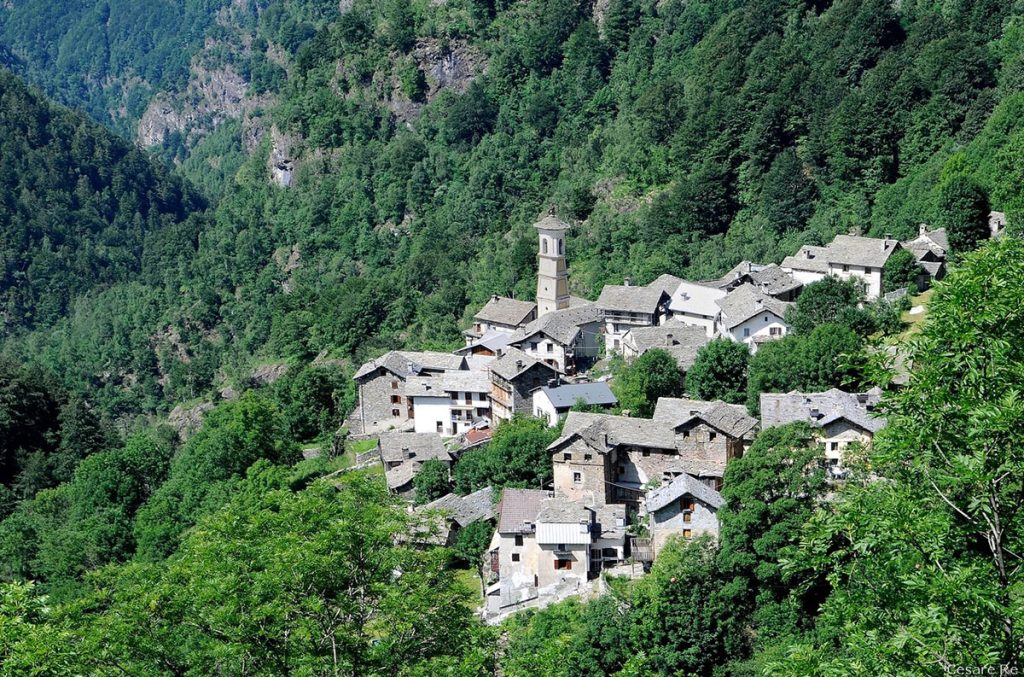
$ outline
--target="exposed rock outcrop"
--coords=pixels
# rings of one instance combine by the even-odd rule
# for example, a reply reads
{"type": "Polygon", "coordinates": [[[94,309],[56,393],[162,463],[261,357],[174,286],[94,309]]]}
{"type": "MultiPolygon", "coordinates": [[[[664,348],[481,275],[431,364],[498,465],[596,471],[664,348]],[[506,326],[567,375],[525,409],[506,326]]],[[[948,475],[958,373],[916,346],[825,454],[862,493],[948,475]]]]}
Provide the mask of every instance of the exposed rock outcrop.
{"type": "Polygon", "coordinates": [[[297,167],[297,162],[295,156],[295,150],[299,140],[293,135],[282,132],[275,126],[271,128],[271,145],[268,166],[272,181],[279,186],[287,188],[293,184],[297,167]]]}

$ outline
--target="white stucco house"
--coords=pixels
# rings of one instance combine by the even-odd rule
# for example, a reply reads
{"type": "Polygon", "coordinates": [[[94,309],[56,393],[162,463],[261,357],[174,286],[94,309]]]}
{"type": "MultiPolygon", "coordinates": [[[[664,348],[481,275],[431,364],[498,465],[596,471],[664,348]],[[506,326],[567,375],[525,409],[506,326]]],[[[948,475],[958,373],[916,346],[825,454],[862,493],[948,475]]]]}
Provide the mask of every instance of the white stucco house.
{"type": "Polygon", "coordinates": [[[673,320],[684,324],[699,327],[705,330],[708,337],[712,337],[716,329],[716,319],[719,312],[719,308],[716,302],[724,298],[728,292],[724,289],[684,281],[677,288],[671,298],[669,306],[673,320]]]}
{"type": "Polygon", "coordinates": [[[444,436],[455,436],[466,432],[475,424],[489,420],[491,413],[491,403],[490,399],[491,379],[488,371],[466,371],[448,372],[432,377],[417,377],[409,379],[405,385],[405,394],[413,409],[414,430],[418,433],[432,433],[444,436]]]}
{"type": "Polygon", "coordinates": [[[780,301],[762,292],[748,283],[737,288],[716,302],[720,310],[717,321],[717,333],[736,342],[746,344],[754,353],[761,342],[782,338],[788,333],[789,328],[785,321],[785,312],[791,303],[780,301]]]}
{"type": "Polygon", "coordinates": [[[893,253],[901,247],[899,242],[891,238],[873,238],[838,234],[827,247],[803,246],[796,255],[784,258],[780,268],[805,285],[832,276],[841,279],[857,279],[864,283],[867,301],[872,301],[882,296],[882,274],[885,263],[893,253]]]}

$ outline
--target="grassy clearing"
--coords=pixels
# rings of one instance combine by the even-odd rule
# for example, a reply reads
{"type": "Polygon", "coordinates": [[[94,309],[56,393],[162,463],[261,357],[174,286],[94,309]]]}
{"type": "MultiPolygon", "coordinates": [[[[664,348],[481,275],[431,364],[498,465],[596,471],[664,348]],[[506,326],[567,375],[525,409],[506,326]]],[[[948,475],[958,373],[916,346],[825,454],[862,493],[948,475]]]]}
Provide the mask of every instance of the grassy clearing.
{"type": "Polygon", "coordinates": [[[921,294],[911,297],[911,308],[918,306],[924,306],[924,311],[917,314],[912,314],[908,311],[902,314],[901,319],[907,326],[903,333],[899,337],[900,341],[906,340],[919,331],[928,314],[927,309],[928,304],[935,289],[930,289],[921,294]]]}
{"type": "Polygon", "coordinates": [[[480,579],[475,569],[456,569],[454,572],[457,580],[466,590],[473,595],[469,603],[470,608],[474,611],[483,605],[484,601],[482,591],[480,579]]]}

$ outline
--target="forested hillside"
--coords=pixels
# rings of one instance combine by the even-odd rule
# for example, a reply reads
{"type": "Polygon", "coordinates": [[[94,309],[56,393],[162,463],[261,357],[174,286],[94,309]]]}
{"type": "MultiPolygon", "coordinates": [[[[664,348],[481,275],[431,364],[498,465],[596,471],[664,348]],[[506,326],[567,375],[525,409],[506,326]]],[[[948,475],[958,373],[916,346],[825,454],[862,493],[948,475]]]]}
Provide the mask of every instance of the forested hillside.
{"type": "Polygon", "coordinates": [[[206,206],[196,191],[128,143],[87,120],[49,102],[7,72],[0,69],[0,237],[0,341],[16,330],[49,325],[66,314],[75,297],[136,278],[143,268],[143,248],[158,249],[166,231],[192,229],[190,240],[198,235],[194,219],[206,206]]]}
{"type": "MultiPolygon", "coordinates": [[[[585,296],[627,276],[642,283],[665,271],[697,279],[721,273],[742,258],[776,261],[802,243],[823,243],[840,231],[909,235],[921,220],[944,226],[951,202],[963,211],[1018,210],[1022,47],[1015,7],[1002,2],[892,4],[881,0],[662,3],[616,0],[595,16],[588,3],[548,0],[503,5],[464,0],[445,3],[360,2],[292,46],[279,96],[252,155],[233,177],[201,239],[185,231],[143,249],[149,275],[139,288],[116,287],[82,300],[55,331],[29,339],[51,368],[81,383],[104,372],[104,407],[125,415],[212,393],[215,386],[244,377],[254,360],[309,360],[321,352],[356,361],[391,347],[452,346],[465,313],[493,293],[532,295],[534,258],[530,222],[551,203],[576,224],[569,241],[572,292],[585,296]]],[[[215,151],[189,169],[198,178],[216,171],[222,155],[215,151]]],[[[224,156],[244,158],[239,145],[222,138],[224,156]]]]}
{"type": "MultiPolygon", "coordinates": [[[[414,0],[39,3],[13,1],[0,6],[0,61],[17,75],[0,72],[0,573],[0,674],[492,674],[499,659],[506,674],[870,674],[922,674],[1021,655],[1018,557],[1020,314],[1024,252],[1014,236],[957,259],[910,351],[919,373],[905,394],[885,401],[892,426],[826,511],[820,475],[801,472],[818,460],[802,429],[762,437],[728,476],[721,542],[671,550],[648,578],[589,606],[568,604],[509,624],[504,640],[474,621],[445,550],[418,550],[392,538],[411,518],[375,481],[358,474],[321,480],[338,459],[301,460],[302,444],[333,451],[333,435],[353,405],[352,367],[391,348],[450,350],[470,315],[492,294],[533,297],[536,259],[534,220],[551,206],[572,225],[567,245],[572,294],[594,298],[603,285],[669,273],[696,280],[719,275],[744,258],[766,263],[848,231],[907,238],[921,222],[950,227],[1005,210],[1012,236],[1024,218],[1024,4],[1005,0],[414,0]],[[144,118],[158,156],[181,163],[172,171],[134,147],[144,118]],[[45,101],[21,76],[120,132],[45,101]]],[[[819,385],[881,325],[854,301],[758,353],[733,384],[708,376],[708,395],[736,401],[773,387],[819,385]]],[[[461,490],[521,478],[519,445],[538,453],[546,429],[524,443],[500,438],[454,479],[461,490]]]]}

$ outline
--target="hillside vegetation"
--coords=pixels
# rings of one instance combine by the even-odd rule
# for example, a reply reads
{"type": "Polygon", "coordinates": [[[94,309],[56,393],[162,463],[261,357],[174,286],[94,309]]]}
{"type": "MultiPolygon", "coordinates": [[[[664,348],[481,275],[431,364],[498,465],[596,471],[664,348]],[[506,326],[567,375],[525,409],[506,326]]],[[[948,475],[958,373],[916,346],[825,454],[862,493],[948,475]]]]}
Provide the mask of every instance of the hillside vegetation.
{"type": "MultiPolygon", "coordinates": [[[[1020,196],[1022,50],[1020,18],[1008,2],[893,4],[882,0],[661,3],[615,0],[596,17],[587,3],[547,0],[505,4],[455,0],[445,3],[359,2],[294,45],[260,141],[231,181],[200,237],[181,231],[143,247],[150,274],[136,287],[112,287],[80,301],[54,331],[29,339],[48,366],[79,384],[105,371],[104,407],[129,415],[212,392],[215,386],[244,377],[253,359],[307,361],[321,352],[358,361],[391,347],[446,348],[456,344],[466,314],[493,293],[532,295],[535,258],[530,222],[551,203],[576,224],[568,246],[573,293],[593,296],[606,282],[646,281],[665,271],[697,279],[719,274],[742,258],[776,261],[802,243],[821,243],[846,230],[907,237],[921,220],[942,224],[951,200],[968,210],[1006,209],[1015,223],[1020,196]]],[[[222,148],[188,170],[203,178],[225,156],[238,163],[246,152],[227,127],[222,148]]]]}
{"type": "MultiPolygon", "coordinates": [[[[240,2],[74,3],[7,3],[0,8],[0,62],[132,139],[151,121],[157,155],[181,162],[176,175],[84,115],[55,106],[6,71],[0,75],[0,624],[0,674],[494,674],[586,674],[944,674],[954,666],[1012,662],[1022,656],[1020,588],[1020,366],[1024,193],[1024,5],[1004,0],[496,0],[270,1],[240,2]],[[991,208],[1008,213],[1010,235],[973,253],[961,244],[910,348],[915,374],[906,392],[885,399],[890,425],[841,489],[825,486],[805,428],[764,435],[727,473],[721,541],[667,547],[650,576],[590,605],[566,604],[509,623],[502,641],[472,618],[452,566],[452,552],[416,549],[393,538],[412,518],[372,479],[358,473],[329,477],[344,446],[334,434],[353,405],[352,366],[392,348],[451,350],[471,313],[493,293],[532,298],[536,281],[535,218],[552,206],[573,225],[567,244],[572,293],[594,299],[602,285],[670,273],[695,280],[719,275],[744,258],[766,263],[848,231],[905,238],[919,225],[982,224],[991,208]],[[306,446],[323,449],[323,459],[299,460],[306,446]]],[[[871,364],[859,351],[868,335],[899,331],[896,313],[859,308],[850,285],[825,283],[801,297],[793,335],[741,360],[714,359],[692,390],[754,406],[762,390],[870,385],[871,364]]],[[[455,474],[457,490],[543,481],[550,469],[538,455],[552,431],[520,423],[455,474]]],[[[623,400],[643,412],[658,388],[633,368],[616,373],[623,400]]]]}

